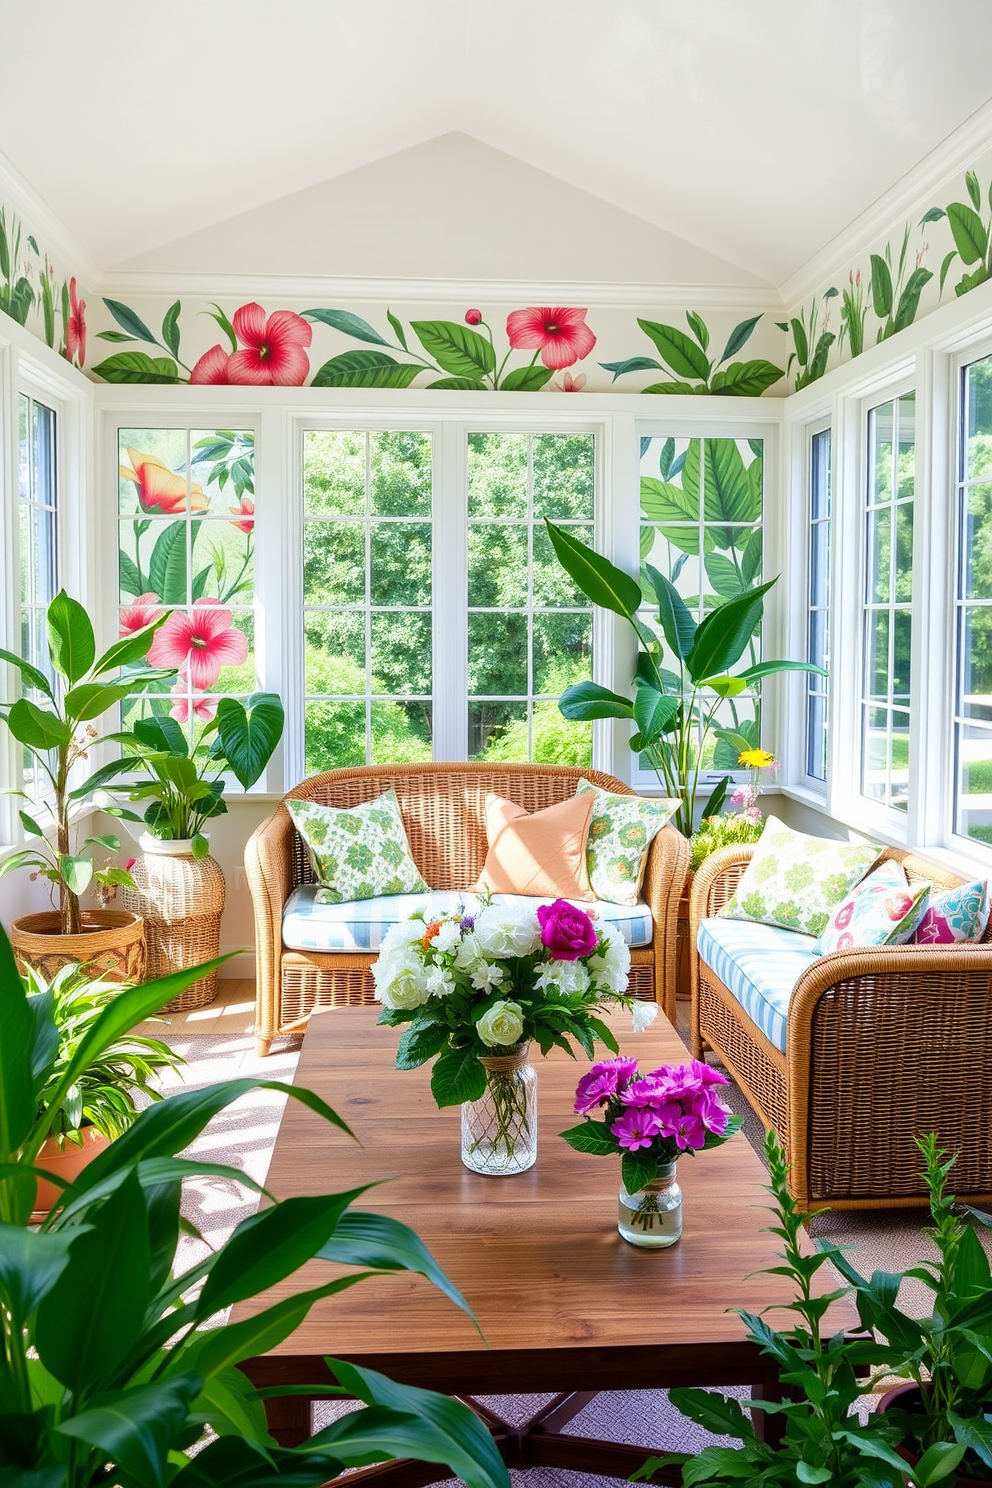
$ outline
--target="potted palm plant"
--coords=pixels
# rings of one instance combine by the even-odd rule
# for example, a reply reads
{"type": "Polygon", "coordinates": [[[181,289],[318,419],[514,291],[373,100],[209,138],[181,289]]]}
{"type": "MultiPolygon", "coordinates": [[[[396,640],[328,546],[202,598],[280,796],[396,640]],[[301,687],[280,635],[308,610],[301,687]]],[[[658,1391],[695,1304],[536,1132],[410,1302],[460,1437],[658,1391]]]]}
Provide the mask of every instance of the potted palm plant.
{"type": "Polygon", "coordinates": [[[19,819],[34,845],[9,856],[0,866],[0,877],[21,867],[49,880],[57,888],[59,909],[23,916],[12,925],[12,942],[21,964],[34,966],[47,978],[68,963],[95,965],[106,975],[121,980],[140,980],[145,965],[142,919],[128,910],[84,909],[79,901],[90,885],[110,888],[131,883],[125,868],[95,865],[94,850],[117,853],[121,841],[112,834],[86,837],[80,846],[75,843],[74,812],[93,794],[93,781],[79,778],[91,751],[111,736],[101,736],[95,722],[126,698],[157,682],[174,679],[175,670],[136,666],[146,657],[166,613],[143,629],[119,640],[97,658],[93,627],[84,607],[61,590],[48,605],[46,619],[48,648],[55,679],[10,651],[0,650],[0,659],[19,670],[23,695],[0,706],[0,718],[31,761],[37,788],[34,798],[19,792],[28,802],[19,819]]]}
{"type": "MultiPolygon", "coordinates": [[[[226,883],[220,866],[210,855],[206,824],[228,811],[224,798],[225,779],[232,774],[246,790],[259,780],[282,736],[285,712],[277,695],[260,693],[243,703],[233,698],[220,698],[213,716],[203,723],[190,746],[185,730],[174,717],[153,716],[137,721],[128,735],[121,736],[127,753],[94,780],[107,782],[113,795],[130,803],[126,806],[107,804],[110,813],[146,826],[138,841],[142,851],[122,896],[125,907],[142,915],[145,925],[149,975],[161,975],[170,968],[190,966],[218,955],[226,883]],[[139,778],[125,784],[113,782],[122,769],[139,778]],[[132,808],[143,805],[143,817],[132,808]]],[[[191,985],[168,1010],[209,1004],[216,992],[216,972],[191,985]]]]}
{"type": "MultiPolygon", "coordinates": [[[[148,1102],[161,1099],[155,1078],[165,1069],[175,1069],[185,1061],[161,1041],[123,1031],[84,1066],[75,1066],[72,1082],[66,1085],[62,1077],[90,1036],[104,1009],[120,994],[121,984],[90,976],[81,968],[69,965],[60,969],[48,985],[32,967],[23,980],[32,1008],[40,1006],[32,1000],[42,998],[53,1009],[58,1051],[45,1082],[37,1092],[36,1119],[47,1121],[49,1133],[36,1159],[38,1168],[70,1181],[113,1139],[123,1134],[139,1115],[138,1099],[148,1102]]],[[[45,1213],[58,1196],[58,1187],[40,1179],[36,1210],[45,1213]]]]}

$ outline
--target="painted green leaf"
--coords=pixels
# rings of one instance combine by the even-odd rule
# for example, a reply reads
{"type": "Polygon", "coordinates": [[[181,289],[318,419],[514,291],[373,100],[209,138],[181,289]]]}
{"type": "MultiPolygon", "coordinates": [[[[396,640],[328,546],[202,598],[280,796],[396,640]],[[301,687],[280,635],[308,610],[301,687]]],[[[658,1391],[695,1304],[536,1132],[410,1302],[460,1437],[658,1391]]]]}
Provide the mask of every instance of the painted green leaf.
{"type": "Polygon", "coordinates": [[[103,302],[113,317],[131,339],[144,341],[155,344],[156,339],[138,315],[127,306],[115,300],[105,298],[103,302]]]}
{"type": "Polygon", "coordinates": [[[187,602],[186,585],[186,543],[185,523],[173,522],[165,526],[156,539],[149,566],[149,582],[152,592],[158,594],[163,604],[170,605],[183,605],[187,602]]]}
{"type": "Polygon", "coordinates": [[[404,328],[399,319],[387,307],[387,318],[395,334],[400,345],[404,351],[408,351],[408,346],[404,328]]]}
{"type": "Polygon", "coordinates": [[[629,619],[635,615],[642,601],[641,589],[633,578],[566,530],[545,519],[556,557],[583,593],[590,601],[629,619]]]}
{"type": "Polygon", "coordinates": [[[301,312],[304,319],[324,324],[345,334],[366,342],[385,346],[389,344],[367,321],[349,311],[332,309],[309,309],[301,312]]]}
{"type": "Polygon", "coordinates": [[[143,592],[139,573],[135,564],[127,553],[122,550],[119,554],[119,569],[120,587],[123,593],[137,597],[143,592]]]}
{"type": "Polygon", "coordinates": [[[517,368],[507,374],[500,385],[501,391],[539,391],[550,381],[553,375],[553,370],[539,365],[517,368]]]}
{"type": "Polygon", "coordinates": [[[973,170],[968,170],[965,177],[967,190],[972,203],[976,211],[980,211],[982,203],[981,188],[976,174],[973,170]]]}
{"type": "Polygon", "coordinates": [[[809,366],[808,377],[809,382],[816,381],[825,374],[830,348],[836,339],[834,332],[824,332],[818,339],[814,353],[809,366]]]}
{"type": "Polygon", "coordinates": [[[958,252],[966,266],[983,259],[988,247],[988,236],[987,231],[979,216],[973,209],[962,203],[952,203],[947,210],[948,220],[958,252]]]}
{"type": "Polygon", "coordinates": [[[895,315],[895,330],[899,331],[913,323],[918,310],[921,294],[926,285],[933,277],[932,272],[922,267],[918,267],[911,274],[900,296],[895,315]]]}
{"type": "Polygon", "coordinates": [[[733,598],[740,594],[746,586],[732,561],[719,552],[705,554],[704,561],[706,573],[716,593],[723,598],[733,598]]]}
{"type": "Polygon", "coordinates": [[[920,221],[920,226],[923,226],[931,222],[941,220],[946,215],[943,209],[938,207],[928,209],[920,221]]]}
{"type": "Polygon", "coordinates": [[[753,332],[756,325],[761,318],[761,313],[739,323],[731,333],[718,364],[720,365],[741,350],[753,332]]]}
{"type": "Polygon", "coordinates": [[[643,515],[652,522],[698,522],[698,500],[680,486],[652,477],[642,477],[640,483],[640,502],[643,515]]]}
{"type": "Polygon", "coordinates": [[[742,550],[741,559],[741,567],[745,584],[750,585],[760,572],[762,553],[762,534],[760,529],[756,529],[749,534],[742,550]]]}
{"type": "Polygon", "coordinates": [[[124,343],[135,339],[123,332],[110,330],[96,332],[96,338],[105,340],[112,343],[124,343]]]}
{"type": "Polygon", "coordinates": [[[692,311],[687,311],[686,318],[691,330],[695,336],[704,352],[708,349],[710,338],[708,328],[700,315],[692,311]]]}
{"type": "Polygon", "coordinates": [[[216,322],[226,337],[232,354],[237,350],[237,339],[231,322],[226,314],[218,304],[212,302],[212,309],[206,313],[216,322]]]}
{"type": "Polygon", "coordinates": [[[366,368],[340,369],[334,365],[336,357],[318,369],[312,380],[312,386],[321,387],[404,388],[408,387],[422,369],[414,364],[399,364],[371,366],[366,368]]]}
{"type": "Polygon", "coordinates": [[[645,394],[673,395],[695,395],[698,391],[706,392],[706,387],[681,381],[672,381],[652,384],[642,389],[645,394]]]}
{"type": "Polygon", "coordinates": [[[804,366],[808,360],[808,341],[805,327],[801,318],[794,317],[790,322],[798,361],[804,366]]]}
{"type": "Polygon", "coordinates": [[[697,378],[705,382],[709,378],[710,364],[701,348],[690,338],[675,327],[638,318],[638,324],[655,345],[664,363],[680,378],[697,378]]]}
{"type": "Polygon", "coordinates": [[[441,320],[412,321],[411,325],[426,351],[447,372],[453,375],[478,378],[480,374],[491,374],[495,368],[495,353],[489,340],[467,326],[441,320]]]}
{"type": "Polygon", "coordinates": [[[784,370],[764,359],[757,359],[747,362],[733,363],[716,373],[711,382],[710,391],[715,394],[750,397],[757,397],[785,375],[784,370]]]}
{"type": "Polygon", "coordinates": [[[109,383],[130,384],[174,384],[181,381],[176,362],[170,358],[164,357],[154,358],[141,351],[127,351],[118,353],[93,367],[93,372],[109,383]]]}
{"type": "Polygon", "coordinates": [[[612,363],[600,363],[602,369],[612,372],[614,383],[619,376],[633,371],[650,370],[663,370],[660,363],[651,358],[639,356],[612,363]]]}
{"type": "Polygon", "coordinates": [[[726,438],[704,440],[704,514],[707,521],[733,523],[757,521],[761,516],[760,507],[753,509],[752,494],[741,452],[735,440],[726,438]]]}
{"type": "Polygon", "coordinates": [[[399,365],[392,355],[376,350],[356,348],[334,356],[323,364],[316,376],[321,376],[380,367],[393,367],[399,365]]]}
{"type": "Polygon", "coordinates": [[[871,294],[874,313],[882,320],[891,314],[893,295],[891,273],[888,265],[883,257],[877,254],[871,254],[871,294]]]}
{"type": "Polygon", "coordinates": [[[427,384],[427,390],[487,391],[485,384],[473,378],[467,377],[446,377],[427,384]]]}
{"type": "Polygon", "coordinates": [[[178,299],[168,309],[163,320],[162,331],[162,340],[176,359],[179,355],[180,337],[178,321],[181,310],[181,303],[178,299]]]}
{"type": "Polygon", "coordinates": [[[939,278],[939,296],[943,294],[944,287],[948,271],[952,263],[957,256],[957,249],[950,249],[942,261],[939,278]]]}

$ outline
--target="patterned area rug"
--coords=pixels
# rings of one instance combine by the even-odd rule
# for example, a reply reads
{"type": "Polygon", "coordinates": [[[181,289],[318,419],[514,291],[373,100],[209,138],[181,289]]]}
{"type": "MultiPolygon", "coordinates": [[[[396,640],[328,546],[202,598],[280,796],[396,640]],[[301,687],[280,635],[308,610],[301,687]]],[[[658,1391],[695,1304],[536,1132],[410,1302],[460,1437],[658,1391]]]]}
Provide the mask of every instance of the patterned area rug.
{"type": "MultiPolygon", "coordinates": [[[[266,1060],[254,1055],[251,1001],[231,1000],[222,993],[217,1004],[147,1031],[165,1038],[188,1062],[181,1081],[186,1088],[244,1076],[293,1081],[301,1040],[282,1040],[266,1060]]],[[[687,1421],[670,1404],[664,1390],[602,1393],[573,1420],[567,1434],[656,1447],[660,1450],[695,1450],[716,1439],[687,1421]]],[[[819,1216],[814,1222],[813,1236],[852,1246],[852,1260],[863,1272],[903,1270],[934,1254],[929,1240],[922,1233],[923,1211],[882,1211],[819,1216]]],[[[264,1183],[286,1097],[271,1091],[256,1091],[244,1097],[212,1122],[190,1152],[237,1167],[259,1183],[264,1183]]],[[[257,1206],[257,1198],[245,1185],[211,1179],[187,1184],[183,1209],[214,1248],[257,1206]]],[[[589,1488],[612,1480],[545,1467],[512,1473],[516,1488],[589,1488]]],[[[512,1425],[532,1416],[548,1397],[536,1396],[485,1397],[485,1405],[512,1425]]],[[[725,1093],[729,1104],[745,1117],[745,1134],[760,1155],[763,1132],[742,1094],[733,1086],[725,1093]]],[[[902,1297],[907,1308],[925,1309],[927,1291],[918,1283],[909,1282],[902,1297]]],[[[317,1425],[354,1405],[325,1404],[316,1407],[317,1425]]],[[[185,1270],[200,1254],[198,1242],[184,1238],[181,1265],[185,1270]]],[[[981,1238],[992,1253],[992,1232],[985,1230],[981,1238]]],[[[739,1389],[726,1392],[744,1396],[747,1392],[739,1389]]],[[[165,1093],[179,1083],[171,1079],[165,1093]]]]}

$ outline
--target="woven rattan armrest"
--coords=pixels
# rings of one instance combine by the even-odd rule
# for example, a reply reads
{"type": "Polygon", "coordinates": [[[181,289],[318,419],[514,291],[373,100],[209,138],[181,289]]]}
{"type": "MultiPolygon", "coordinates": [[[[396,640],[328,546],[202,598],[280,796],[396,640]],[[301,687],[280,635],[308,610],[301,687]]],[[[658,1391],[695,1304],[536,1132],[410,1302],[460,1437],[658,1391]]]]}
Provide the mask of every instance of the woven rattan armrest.
{"type": "Polygon", "coordinates": [[[695,1057],[701,1057],[702,1047],[699,1017],[699,982],[698,931],[700,922],[715,915],[731,898],[754,853],[755,844],[738,844],[719,849],[708,857],[694,873],[690,898],[690,985],[691,989],[690,1026],[692,1048],[695,1057]]]}
{"type": "Polygon", "coordinates": [[[651,912],[653,923],[652,943],[655,961],[655,996],[667,1018],[674,1024],[676,1020],[676,973],[678,908],[688,868],[689,846],[687,839],[674,827],[669,825],[656,835],[649,850],[641,893],[651,912]]]}
{"type": "Polygon", "coordinates": [[[285,804],[280,804],[275,813],[259,826],[248,840],[245,851],[245,865],[248,884],[253,899],[256,939],[256,1036],[263,1053],[268,1051],[268,1042],[278,1030],[282,943],[282,919],[284,906],[292,890],[292,842],[295,829],[285,804]]]}

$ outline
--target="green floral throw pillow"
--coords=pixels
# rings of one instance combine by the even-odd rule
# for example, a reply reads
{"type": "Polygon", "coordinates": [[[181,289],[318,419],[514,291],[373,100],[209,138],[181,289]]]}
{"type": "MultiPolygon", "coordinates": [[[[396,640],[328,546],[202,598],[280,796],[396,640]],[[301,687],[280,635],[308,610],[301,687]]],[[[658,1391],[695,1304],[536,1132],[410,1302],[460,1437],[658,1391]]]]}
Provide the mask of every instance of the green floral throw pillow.
{"type": "Polygon", "coordinates": [[[654,837],[668,822],[681,803],[678,799],[645,798],[610,793],[585,780],[580,780],[576,794],[593,792],[594,800],[587,842],[587,867],[592,890],[597,899],[631,907],[637,903],[649,847],[654,837]]]}
{"type": "Polygon", "coordinates": [[[396,794],[392,789],[375,799],[351,809],[330,808],[311,801],[291,799],[286,803],[294,822],[308,848],[318,882],[327,890],[324,901],[333,903],[370,899],[378,896],[421,892],[429,888],[412,859],[396,794]]]}
{"type": "Polygon", "coordinates": [[[826,927],[832,910],[844,899],[852,887],[861,880],[882,849],[874,845],[858,845],[800,834],[769,814],[754,853],[732,899],[719,912],[720,916],[770,924],[818,937],[826,927]]]}

